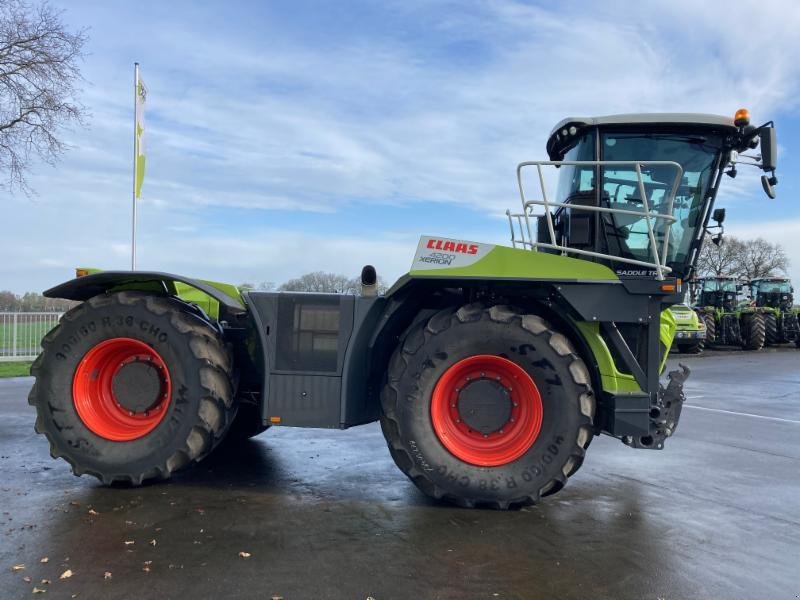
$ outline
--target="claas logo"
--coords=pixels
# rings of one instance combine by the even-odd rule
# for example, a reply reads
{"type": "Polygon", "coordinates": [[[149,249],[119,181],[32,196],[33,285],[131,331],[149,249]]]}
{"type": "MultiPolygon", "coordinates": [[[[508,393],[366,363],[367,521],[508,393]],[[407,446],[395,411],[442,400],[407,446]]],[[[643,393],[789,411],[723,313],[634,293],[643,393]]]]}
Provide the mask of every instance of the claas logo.
{"type": "Polygon", "coordinates": [[[474,244],[469,244],[461,242],[455,242],[447,240],[429,239],[427,243],[427,248],[429,249],[473,255],[477,254],[478,250],[478,246],[474,244]]]}

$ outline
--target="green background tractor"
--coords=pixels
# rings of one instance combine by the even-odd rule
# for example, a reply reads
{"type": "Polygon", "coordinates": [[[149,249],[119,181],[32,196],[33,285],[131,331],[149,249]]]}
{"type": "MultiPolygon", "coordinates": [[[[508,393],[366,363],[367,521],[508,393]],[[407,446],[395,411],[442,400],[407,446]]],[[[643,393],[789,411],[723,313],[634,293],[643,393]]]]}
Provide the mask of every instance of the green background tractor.
{"type": "Polygon", "coordinates": [[[734,153],[761,144],[762,170],[774,175],[776,139],[772,123],[752,127],[747,116],[738,112],[736,119],[702,114],[646,114],[564,119],[547,140],[548,161],[522,163],[517,169],[523,212],[507,214],[512,228],[512,248],[427,234],[420,239],[409,270],[383,295],[375,295],[376,269],[365,266],[359,295],[256,292],[165,273],[114,271],[87,274],[50,289],[45,295],[80,301],[43,340],[43,352],[31,368],[36,380],[28,400],[37,409],[36,430],[48,438],[53,456],[67,460],[76,475],[91,474],[107,484],[162,479],[205,457],[221,443],[236,443],[273,425],[343,429],[379,420],[393,461],[425,494],[466,506],[508,507],[529,504],[559,490],[580,467],[593,436],[607,434],[634,448],[661,449],[679,424],[687,368],[660,379],[677,325],[668,307],[682,301],[681,279],[690,279],[722,177],[734,153]],[[548,196],[540,173],[546,168],[559,170],[558,194],[548,196]],[[531,179],[542,186],[532,197],[528,190],[531,179]]]}
{"type": "Polygon", "coordinates": [[[729,345],[740,346],[746,350],[761,350],[766,342],[766,327],[764,311],[740,302],[738,298],[741,285],[738,279],[733,277],[711,277],[698,280],[699,294],[696,310],[706,326],[706,345],[729,345]]]}
{"type": "Polygon", "coordinates": [[[697,312],[686,304],[682,303],[673,306],[668,309],[672,314],[675,320],[676,326],[676,330],[672,346],[672,348],[682,353],[696,354],[701,352],[704,346],[706,335],[706,328],[705,321],[701,319],[697,312]]]}
{"type": "Polygon", "coordinates": [[[789,278],[761,278],[750,281],[750,288],[753,305],[763,311],[765,321],[766,339],[766,345],[772,345],[794,343],[800,348],[800,324],[798,320],[800,308],[794,306],[794,291],[789,278]]]}

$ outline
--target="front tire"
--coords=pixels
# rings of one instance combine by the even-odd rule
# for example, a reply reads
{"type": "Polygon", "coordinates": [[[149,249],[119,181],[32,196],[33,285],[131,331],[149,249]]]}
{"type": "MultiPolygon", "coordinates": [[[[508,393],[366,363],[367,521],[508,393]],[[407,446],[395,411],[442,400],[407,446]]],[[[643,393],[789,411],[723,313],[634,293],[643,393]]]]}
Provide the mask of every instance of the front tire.
{"type": "Polygon", "coordinates": [[[224,435],[235,413],[231,380],[232,360],[218,329],[188,305],[175,298],[128,291],[93,297],[64,315],[58,326],[44,337],[42,352],[30,370],[36,379],[28,400],[37,409],[36,431],[47,436],[53,458],[65,458],[76,475],[91,474],[106,484],[124,482],[137,485],[150,478],[167,478],[177,470],[204,457],[224,435]]]}
{"type": "Polygon", "coordinates": [[[677,345],[679,353],[694,354],[700,354],[703,349],[703,342],[701,341],[690,343],[682,343],[677,345]]]}
{"type": "Polygon", "coordinates": [[[781,343],[781,336],[779,332],[777,319],[774,313],[769,312],[764,314],[765,336],[765,345],[770,346],[781,343]]]}
{"type": "Polygon", "coordinates": [[[588,370],[567,338],[540,317],[505,306],[486,307],[474,304],[443,310],[410,331],[391,358],[387,381],[383,391],[381,425],[395,463],[425,494],[469,507],[483,505],[501,509],[532,503],[561,489],[569,476],[579,469],[593,434],[595,403],[588,370]]]}
{"type": "Polygon", "coordinates": [[[744,313],[741,318],[742,344],[743,349],[753,351],[759,350],[763,348],[766,340],[766,333],[764,315],[761,313],[744,313]]]}

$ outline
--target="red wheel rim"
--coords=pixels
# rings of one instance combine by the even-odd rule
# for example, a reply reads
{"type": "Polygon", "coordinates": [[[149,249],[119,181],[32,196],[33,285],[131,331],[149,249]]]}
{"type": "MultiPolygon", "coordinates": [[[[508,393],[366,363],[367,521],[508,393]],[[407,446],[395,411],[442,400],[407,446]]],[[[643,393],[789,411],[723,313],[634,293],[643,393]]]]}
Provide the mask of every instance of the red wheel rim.
{"type": "Polygon", "coordinates": [[[438,438],[448,451],[462,461],[479,466],[498,466],[510,463],[522,456],[532,445],[540,432],[543,414],[541,395],[531,376],[517,364],[500,356],[488,355],[476,355],[462,360],[449,367],[436,384],[431,401],[431,414],[434,430],[438,438]],[[500,427],[489,433],[482,433],[470,427],[460,412],[460,394],[466,387],[480,381],[489,381],[503,389],[509,400],[510,415],[500,427]]]}
{"type": "Polygon", "coordinates": [[[132,338],[114,338],[99,343],[88,351],[76,368],[72,389],[74,406],[80,419],[88,429],[100,437],[114,441],[131,441],[147,435],[162,421],[171,400],[171,382],[169,372],[161,356],[148,344],[132,338]],[[134,363],[144,363],[148,369],[153,369],[157,377],[157,390],[153,395],[153,402],[141,409],[134,410],[125,407],[115,391],[115,382],[124,368],[134,363]]]}

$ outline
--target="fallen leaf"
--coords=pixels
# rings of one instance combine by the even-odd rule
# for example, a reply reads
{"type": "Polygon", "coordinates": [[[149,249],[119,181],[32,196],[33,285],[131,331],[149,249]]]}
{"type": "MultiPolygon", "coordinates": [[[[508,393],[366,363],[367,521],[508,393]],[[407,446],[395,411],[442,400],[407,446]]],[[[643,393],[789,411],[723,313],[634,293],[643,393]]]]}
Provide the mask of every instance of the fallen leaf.
{"type": "Polygon", "coordinates": [[[69,569],[65,570],[60,576],[61,581],[62,580],[70,578],[73,574],[73,572],[69,569]]]}
{"type": "Polygon", "coordinates": [[[43,585],[48,585],[52,582],[48,579],[43,579],[39,582],[43,585]]]}
{"type": "Polygon", "coordinates": [[[23,581],[27,582],[25,583],[30,583],[32,580],[30,576],[25,576],[24,578],[23,576],[23,581]]]}
{"type": "Polygon", "coordinates": [[[144,561],[143,565],[148,566],[152,564],[152,560],[147,560],[149,561],[144,561]]]}
{"type": "Polygon", "coordinates": [[[21,571],[25,569],[25,565],[23,564],[18,564],[11,567],[12,572],[17,572],[21,571]]]}
{"type": "Polygon", "coordinates": [[[240,551],[238,555],[239,557],[244,558],[249,558],[251,557],[251,553],[243,551],[240,551]]]}
{"type": "Polygon", "coordinates": [[[152,539],[149,543],[150,545],[155,546],[157,545],[157,541],[154,539],[152,539]]]}
{"type": "Polygon", "coordinates": [[[112,574],[110,571],[106,571],[104,574],[104,579],[107,580],[112,578],[112,574]]]}
{"type": "Polygon", "coordinates": [[[37,594],[46,593],[46,589],[42,589],[37,587],[34,587],[32,591],[33,594],[37,594]]]}
{"type": "Polygon", "coordinates": [[[71,505],[74,506],[78,506],[81,504],[78,501],[72,500],[68,503],[71,505]]]}
{"type": "Polygon", "coordinates": [[[88,514],[93,515],[95,516],[99,514],[95,509],[91,508],[90,510],[89,508],[88,514]]]}
{"type": "Polygon", "coordinates": [[[123,542],[126,546],[135,544],[135,541],[133,540],[127,540],[123,542]]]}
{"type": "Polygon", "coordinates": [[[142,570],[149,573],[151,571],[150,567],[145,565],[142,570]]]}
{"type": "Polygon", "coordinates": [[[50,560],[49,559],[48,557],[44,557],[40,559],[40,563],[46,563],[50,560]]]}

